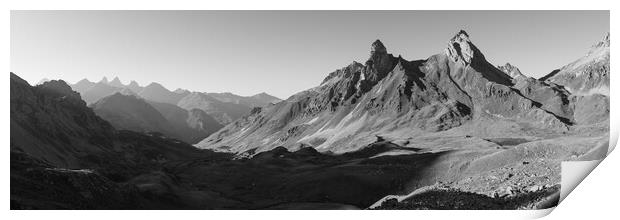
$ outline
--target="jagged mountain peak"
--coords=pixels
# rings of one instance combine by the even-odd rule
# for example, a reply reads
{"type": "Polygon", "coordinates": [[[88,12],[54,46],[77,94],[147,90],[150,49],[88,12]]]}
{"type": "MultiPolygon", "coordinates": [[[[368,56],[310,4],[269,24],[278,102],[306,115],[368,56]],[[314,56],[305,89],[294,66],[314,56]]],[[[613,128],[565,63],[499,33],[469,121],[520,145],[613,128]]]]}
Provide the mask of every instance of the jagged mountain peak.
{"type": "Polygon", "coordinates": [[[117,76],[115,76],[111,82],[116,81],[120,81],[119,77],[117,76]]]}
{"type": "Polygon", "coordinates": [[[383,43],[378,39],[374,41],[371,46],[371,53],[387,53],[387,50],[383,43]]]}
{"type": "Polygon", "coordinates": [[[455,36],[451,39],[453,40],[457,39],[469,41],[469,35],[465,30],[461,30],[455,34],[455,36]]]}
{"type": "Polygon", "coordinates": [[[504,65],[500,67],[504,67],[510,70],[518,69],[517,67],[513,65],[508,62],[504,65]]]}
{"type": "Polygon", "coordinates": [[[98,82],[101,83],[106,83],[107,84],[109,82],[107,78],[108,77],[104,77],[98,82]]]}
{"type": "Polygon", "coordinates": [[[510,63],[497,67],[489,63],[472,42],[468,33],[461,30],[449,40],[445,54],[434,55],[427,59],[410,61],[383,51],[384,45],[378,40],[372,43],[370,57],[363,65],[356,62],[330,73],[319,86],[298,93],[285,101],[274,105],[252,110],[251,114],[238,120],[202,141],[196,146],[235,152],[242,152],[252,147],[258,147],[260,151],[279,146],[294,148],[301,143],[314,147],[319,151],[344,152],[355,150],[373,140],[365,138],[384,132],[403,134],[412,129],[422,132],[434,132],[452,129],[462,129],[492,120],[500,120],[504,123],[512,123],[515,119],[529,126],[561,133],[568,129],[564,119],[573,115],[567,110],[568,102],[552,89],[537,90],[536,86],[543,87],[547,84],[524,84],[523,91],[516,91],[512,77],[521,76],[520,70],[510,63]],[[548,92],[551,101],[532,101],[541,91],[548,92]],[[561,107],[548,107],[552,105],[561,107]]]}
{"type": "MultiPolygon", "coordinates": [[[[371,87],[383,78],[388,72],[392,70],[395,64],[395,57],[388,53],[384,45],[380,40],[376,40],[371,46],[371,51],[370,56],[367,61],[366,61],[362,71],[362,77],[366,80],[368,85],[366,88],[371,87]]],[[[355,63],[349,66],[357,66],[355,63]]]]}
{"type": "Polygon", "coordinates": [[[519,68],[509,63],[506,63],[506,64],[502,66],[498,66],[497,68],[503,72],[507,74],[512,78],[515,79],[521,77],[525,77],[519,69],[519,68]]]}
{"type": "Polygon", "coordinates": [[[594,48],[609,47],[610,45],[610,34],[608,31],[605,36],[600,41],[593,45],[593,49],[594,48]]]}
{"type": "Polygon", "coordinates": [[[136,81],[132,80],[129,84],[129,86],[139,86],[139,85],[136,81]]]}
{"type": "Polygon", "coordinates": [[[464,65],[468,65],[472,63],[477,58],[484,60],[484,56],[481,53],[471,41],[468,33],[461,29],[458,33],[449,40],[447,47],[445,50],[446,55],[453,61],[462,63],[464,65]]]}
{"type": "Polygon", "coordinates": [[[118,87],[122,87],[125,85],[120,81],[119,77],[115,77],[112,81],[109,82],[110,85],[118,87]]]}

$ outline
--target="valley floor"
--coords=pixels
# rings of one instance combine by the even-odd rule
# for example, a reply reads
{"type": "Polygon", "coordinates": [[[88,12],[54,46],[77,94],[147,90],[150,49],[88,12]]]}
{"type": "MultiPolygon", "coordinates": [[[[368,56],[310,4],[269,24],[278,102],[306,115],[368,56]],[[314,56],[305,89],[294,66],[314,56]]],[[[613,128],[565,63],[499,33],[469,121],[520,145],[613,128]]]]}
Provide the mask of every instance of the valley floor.
{"type": "Polygon", "coordinates": [[[376,142],[358,151],[336,155],[320,153],[310,147],[291,152],[282,147],[259,153],[250,158],[235,159],[232,154],[212,153],[190,160],[168,161],[159,169],[146,172],[121,182],[115,182],[95,170],[76,170],[41,168],[31,165],[20,167],[18,161],[21,157],[12,155],[11,188],[11,204],[14,209],[30,208],[45,209],[367,209],[526,209],[550,207],[556,204],[560,186],[560,163],[564,160],[585,160],[599,157],[606,152],[607,135],[591,136],[583,134],[528,141],[524,139],[486,139],[467,136],[438,138],[434,140],[429,136],[418,138],[425,139],[426,144],[435,142],[436,146],[427,148],[420,145],[416,148],[396,140],[384,140],[376,142]],[[461,148],[450,147],[453,141],[461,143],[461,148]],[[44,186],[35,182],[44,181],[44,186]]]}

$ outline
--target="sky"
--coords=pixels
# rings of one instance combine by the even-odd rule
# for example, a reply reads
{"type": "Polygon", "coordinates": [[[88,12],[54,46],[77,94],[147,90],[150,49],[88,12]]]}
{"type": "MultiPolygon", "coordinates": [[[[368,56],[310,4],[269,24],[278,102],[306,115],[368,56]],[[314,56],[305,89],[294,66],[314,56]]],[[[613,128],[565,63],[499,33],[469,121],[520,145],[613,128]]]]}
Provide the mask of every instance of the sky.
{"type": "Polygon", "coordinates": [[[368,59],[371,43],[378,38],[383,42],[389,53],[411,60],[425,59],[443,51],[448,40],[461,29],[466,30],[471,40],[493,65],[502,65],[508,62],[516,66],[526,75],[538,78],[581,57],[609,31],[609,11],[11,11],[11,71],[33,84],[44,78],[64,80],[71,84],[85,78],[96,82],[105,76],[110,80],[117,76],[126,84],[133,79],[143,86],[156,81],[171,90],[181,88],[203,92],[229,92],[246,96],[264,92],[283,98],[318,85],[329,73],[346,66],[353,61],[363,63],[368,59]]]}

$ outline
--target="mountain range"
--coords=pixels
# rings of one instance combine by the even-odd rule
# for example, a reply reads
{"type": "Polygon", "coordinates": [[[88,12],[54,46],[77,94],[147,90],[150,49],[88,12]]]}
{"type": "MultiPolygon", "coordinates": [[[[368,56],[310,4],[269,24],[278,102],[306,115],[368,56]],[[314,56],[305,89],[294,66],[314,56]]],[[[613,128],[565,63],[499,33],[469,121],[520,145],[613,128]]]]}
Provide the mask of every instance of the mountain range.
{"type": "MultiPolygon", "coordinates": [[[[443,52],[422,60],[409,61],[389,53],[381,41],[377,40],[371,45],[369,58],[364,64],[355,62],[328,75],[319,86],[296,94],[277,104],[254,110],[248,115],[230,124],[199,143],[199,147],[239,153],[251,150],[258,152],[282,146],[292,150],[304,146],[310,146],[322,151],[341,153],[356,150],[373,142],[376,136],[385,136],[394,139],[405,139],[420,133],[462,130],[462,135],[492,137],[513,135],[534,138],[527,130],[538,129],[551,133],[560,134],[569,130],[575,125],[586,125],[605,121],[608,116],[609,108],[594,109],[590,106],[605,106],[608,102],[608,96],[598,94],[585,97],[571,89],[574,85],[569,82],[560,81],[559,77],[578,74],[594,62],[602,72],[592,71],[589,77],[597,79],[588,89],[599,91],[604,90],[606,84],[597,82],[608,82],[609,52],[608,37],[596,45],[586,57],[564,67],[554,76],[539,80],[526,77],[516,67],[509,64],[498,68],[488,62],[483,54],[473,43],[466,31],[460,31],[449,40],[443,52]],[[487,127],[500,129],[480,129],[487,127]]],[[[585,81],[585,78],[573,78],[577,81],[585,81]]]]}
{"type": "Polygon", "coordinates": [[[188,143],[196,143],[216,131],[224,125],[229,123],[248,113],[252,107],[264,106],[281,101],[276,97],[263,93],[247,97],[237,95],[230,93],[212,93],[192,92],[188,90],[180,89],[170,91],[160,84],[155,82],[143,87],[133,80],[127,85],[122,83],[117,76],[111,82],[105,77],[98,82],[91,82],[86,79],[81,80],[75,84],[71,85],[72,89],[78,92],[81,96],[95,111],[98,115],[110,122],[116,129],[124,129],[141,132],[147,131],[158,132],[170,137],[178,138],[188,143]]]}

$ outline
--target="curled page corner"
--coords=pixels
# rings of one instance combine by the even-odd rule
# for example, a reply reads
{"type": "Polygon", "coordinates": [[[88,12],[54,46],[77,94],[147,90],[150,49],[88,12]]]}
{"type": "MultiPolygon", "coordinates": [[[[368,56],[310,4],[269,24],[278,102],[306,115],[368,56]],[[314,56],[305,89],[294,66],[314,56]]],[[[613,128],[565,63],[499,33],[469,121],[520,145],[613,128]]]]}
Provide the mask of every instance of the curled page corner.
{"type": "Polygon", "coordinates": [[[561,203],[586,177],[599,165],[602,160],[580,161],[570,161],[562,162],[561,167],[561,183],[560,198],[559,203],[561,203]]]}
{"type": "Polygon", "coordinates": [[[561,163],[561,184],[560,197],[558,205],[593,171],[605,158],[614,148],[618,138],[617,133],[613,132],[610,134],[610,138],[608,142],[604,142],[595,147],[589,155],[583,158],[587,160],[575,161],[565,161],[561,163]],[[587,159],[591,158],[591,160],[587,159]]]}

